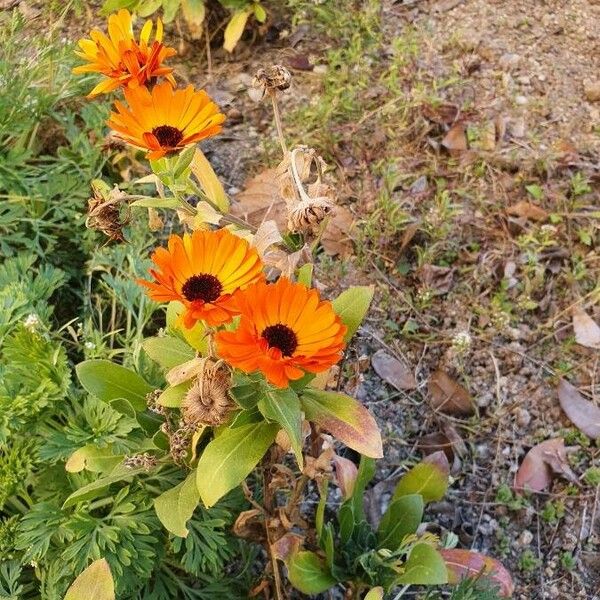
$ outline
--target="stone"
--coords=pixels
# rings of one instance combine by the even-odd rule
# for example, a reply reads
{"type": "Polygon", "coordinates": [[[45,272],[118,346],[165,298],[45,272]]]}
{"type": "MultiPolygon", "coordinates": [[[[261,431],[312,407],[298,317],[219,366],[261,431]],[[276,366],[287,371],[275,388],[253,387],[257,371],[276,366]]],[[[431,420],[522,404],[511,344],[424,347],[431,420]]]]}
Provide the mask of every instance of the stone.
{"type": "Polygon", "coordinates": [[[600,101],[600,80],[593,81],[589,80],[584,81],[584,94],[587,101],[592,102],[596,102],[600,101]]]}

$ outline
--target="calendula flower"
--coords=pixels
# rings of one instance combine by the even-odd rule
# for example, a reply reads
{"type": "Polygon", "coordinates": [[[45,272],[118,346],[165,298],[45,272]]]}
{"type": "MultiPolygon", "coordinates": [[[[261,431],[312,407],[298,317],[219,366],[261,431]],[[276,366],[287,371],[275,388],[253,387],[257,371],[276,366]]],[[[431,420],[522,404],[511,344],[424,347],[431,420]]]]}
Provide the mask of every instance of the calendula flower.
{"type": "Polygon", "coordinates": [[[330,302],[321,300],[317,291],[283,277],[274,284],[257,283],[236,295],[241,316],[238,328],[234,331],[219,331],[215,336],[218,355],[231,365],[247,373],[261,371],[268,381],[279,387],[287,386],[290,380],[296,380],[302,377],[306,371],[314,373],[325,371],[340,360],[346,328],[334,311],[330,302]]]}
{"type": "Polygon", "coordinates": [[[173,69],[163,66],[163,61],[176,54],[176,50],[162,44],[163,28],[161,20],[157,19],[155,38],[150,42],[153,26],[152,20],[148,20],[141,31],[139,42],[134,38],[131,15],[125,8],[108,17],[108,36],[97,28],[90,32],[90,39],[83,38],[78,43],[81,50],[75,53],[88,63],[72,69],[74,73],[96,72],[105,75],[103,79],[90,93],[87,97],[93,97],[102,93],[107,93],[119,87],[137,87],[142,86],[158,77],[163,76],[174,85],[173,69]]]}
{"type": "Polygon", "coordinates": [[[174,89],[169,82],[163,82],[153,87],[152,92],[143,87],[125,89],[124,93],[128,106],[119,101],[115,102],[116,112],[111,113],[108,124],[116,133],[117,137],[136,147],[149,150],[147,157],[152,160],[178,151],[203,139],[219,133],[225,117],[204,90],[196,91],[191,85],[184,89],[174,89]]]}
{"type": "Polygon", "coordinates": [[[156,282],[140,280],[140,283],[148,288],[150,297],[160,302],[177,300],[184,305],[185,311],[182,316],[184,327],[191,328],[200,319],[212,327],[229,322],[238,313],[236,300],[232,296],[235,292],[263,279],[263,266],[257,251],[246,241],[223,229],[216,231],[197,231],[183,236],[173,235],[169,239],[168,248],[159,248],[152,254],[152,260],[157,268],[149,271],[156,282]]]}

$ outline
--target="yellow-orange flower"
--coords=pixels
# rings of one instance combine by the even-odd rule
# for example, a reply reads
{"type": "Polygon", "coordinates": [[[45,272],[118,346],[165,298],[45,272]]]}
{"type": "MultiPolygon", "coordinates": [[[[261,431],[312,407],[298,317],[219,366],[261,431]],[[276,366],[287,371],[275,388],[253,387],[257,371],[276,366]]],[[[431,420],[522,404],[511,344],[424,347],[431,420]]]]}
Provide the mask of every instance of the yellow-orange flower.
{"type": "Polygon", "coordinates": [[[217,354],[231,365],[247,373],[261,371],[268,381],[279,387],[286,387],[290,380],[296,380],[302,377],[306,371],[314,373],[325,371],[340,360],[346,328],[334,311],[330,302],[321,300],[317,291],[282,277],[274,285],[263,282],[252,285],[236,295],[241,316],[238,328],[234,331],[220,331],[216,334],[217,354]]]}
{"type": "Polygon", "coordinates": [[[90,39],[81,39],[78,44],[81,50],[75,53],[88,63],[72,69],[74,73],[96,72],[105,76],[93,89],[87,97],[92,97],[102,93],[107,93],[119,87],[135,87],[142,86],[158,77],[163,76],[175,85],[172,73],[173,69],[163,66],[163,61],[176,54],[176,50],[162,44],[163,28],[161,20],[157,19],[155,38],[150,42],[153,26],[152,20],[148,20],[141,31],[139,42],[134,38],[131,15],[125,8],[108,17],[108,36],[97,28],[90,32],[90,39]]]}
{"type": "Polygon", "coordinates": [[[228,322],[239,312],[233,293],[255,282],[264,280],[263,266],[257,251],[246,241],[223,229],[216,231],[194,231],[192,235],[184,234],[183,238],[177,235],[171,235],[167,248],[159,248],[152,254],[152,260],[157,268],[149,271],[156,281],[139,280],[140,283],[148,288],[150,297],[158,301],[180,301],[186,307],[183,316],[183,324],[190,329],[199,319],[211,326],[217,326],[228,322]]]}
{"type": "Polygon", "coordinates": [[[196,91],[191,85],[184,89],[174,89],[169,82],[163,82],[153,87],[151,92],[145,87],[125,89],[124,93],[128,106],[119,101],[115,102],[116,112],[112,112],[107,124],[116,132],[116,136],[136,147],[149,150],[147,157],[152,160],[178,151],[203,139],[219,133],[225,117],[204,90],[196,91]]]}

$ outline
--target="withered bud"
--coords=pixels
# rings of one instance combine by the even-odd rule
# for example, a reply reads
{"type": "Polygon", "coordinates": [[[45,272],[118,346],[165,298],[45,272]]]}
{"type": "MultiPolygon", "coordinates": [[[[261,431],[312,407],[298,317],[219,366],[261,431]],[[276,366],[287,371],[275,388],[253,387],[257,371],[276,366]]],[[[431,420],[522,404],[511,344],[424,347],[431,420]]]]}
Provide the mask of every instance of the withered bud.
{"type": "Polygon", "coordinates": [[[197,376],[184,398],[181,406],[183,420],[190,425],[202,425],[216,426],[224,423],[228,415],[236,406],[228,394],[231,384],[231,376],[229,371],[222,363],[206,361],[203,369],[197,376]]]}
{"type": "Polygon", "coordinates": [[[290,231],[307,233],[314,232],[327,216],[331,214],[334,209],[333,205],[328,198],[324,197],[308,198],[299,202],[290,209],[288,217],[288,227],[290,231]]]}
{"type": "Polygon", "coordinates": [[[273,65],[266,68],[262,68],[257,71],[252,82],[252,87],[259,92],[255,94],[249,92],[253,100],[261,100],[268,91],[285,91],[290,87],[292,78],[290,72],[284,67],[280,65],[273,65]]]}
{"type": "Polygon", "coordinates": [[[142,454],[138,454],[126,457],[123,462],[123,465],[127,468],[143,468],[148,471],[157,465],[157,461],[156,457],[148,453],[144,453],[142,454]]]}
{"type": "Polygon", "coordinates": [[[172,432],[169,436],[169,444],[171,457],[173,458],[174,462],[179,463],[183,462],[187,456],[192,432],[188,427],[184,427],[172,432]]]}
{"type": "Polygon", "coordinates": [[[102,232],[112,240],[123,242],[125,241],[122,230],[123,226],[129,222],[129,218],[122,219],[121,214],[121,207],[127,195],[119,190],[117,186],[111,189],[107,184],[100,180],[94,180],[92,183],[93,196],[88,200],[88,215],[86,221],[86,227],[98,230],[102,232]]]}

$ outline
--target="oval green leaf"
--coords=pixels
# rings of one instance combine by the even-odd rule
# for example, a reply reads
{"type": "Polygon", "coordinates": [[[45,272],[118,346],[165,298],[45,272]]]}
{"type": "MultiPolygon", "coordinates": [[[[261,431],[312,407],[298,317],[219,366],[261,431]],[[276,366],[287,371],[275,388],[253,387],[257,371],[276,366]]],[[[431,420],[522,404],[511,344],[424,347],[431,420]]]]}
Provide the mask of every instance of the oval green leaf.
{"type": "Polygon", "coordinates": [[[424,508],[424,503],[421,495],[417,494],[405,495],[393,501],[384,514],[380,522],[377,533],[379,542],[379,547],[394,551],[399,548],[405,536],[415,533],[421,522],[424,508]]]}
{"type": "Polygon", "coordinates": [[[200,498],[196,483],[196,470],[189,473],[185,480],[173,488],[163,493],[154,500],[154,507],[159,519],[166,529],[178,537],[187,537],[188,531],[186,524],[191,517],[195,509],[199,502],[200,498]]]}
{"type": "Polygon", "coordinates": [[[288,569],[288,577],[293,586],[301,592],[310,595],[321,593],[334,586],[337,582],[327,568],[324,561],[314,552],[306,551],[301,551],[292,555],[288,561],[287,565],[288,569]]]}
{"type": "MultiPolygon", "coordinates": [[[[431,455],[427,459],[416,465],[401,478],[394,492],[393,499],[397,499],[403,496],[414,494],[421,494],[425,503],[441,500],[444,496],[448,487],[448,480],[449,470],[447,460],[444,463],[435,461],[430,462],[428,459],[435,456],[431,455]]],[[[436,453],[434,455],[443,454],[443,452],[436,453]]]]}
{"type": "Polygon", "coordinates": [[[397,580],[398,584],[423,585],[438,585],[448,583],[448,572],[444,560],[438,551],[433,547],[426,543],[417,543],[413,547],[405,564],[405,571],[397,580]]]}
{"type": "Polygon", "coordinates": [[[335,312],[341,319],[347,329],[345,337],[345,341],[349,341],[358,329],[368,310],[374,294],[374,286],[356,286],[347,289],[339,295],[336,299],[332,301],[332,305],[335,312]]]}

